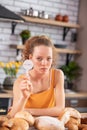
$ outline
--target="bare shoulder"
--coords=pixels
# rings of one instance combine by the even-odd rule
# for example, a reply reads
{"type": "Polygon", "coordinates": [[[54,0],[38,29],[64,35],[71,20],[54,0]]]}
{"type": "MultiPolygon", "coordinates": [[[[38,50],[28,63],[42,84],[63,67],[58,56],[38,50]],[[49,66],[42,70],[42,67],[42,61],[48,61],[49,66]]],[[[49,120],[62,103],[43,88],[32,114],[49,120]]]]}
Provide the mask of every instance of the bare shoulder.
{"type": "Polygon", "coordinates": [[[62,70],[60,69],[54,69],[55,74],[54,72],[55,76],[54,74],[55,78],[55,84],[57,84],[58,82],[58,84],[62,82],[64,82],[64,74],[62,70]]]}
{"type": "Polygon", "coordinates": [[[60,76],[64,77],[64,74],[62,70],[60,69],[54,69],[55,73],[55,76],[60,77],[60,76]]]}

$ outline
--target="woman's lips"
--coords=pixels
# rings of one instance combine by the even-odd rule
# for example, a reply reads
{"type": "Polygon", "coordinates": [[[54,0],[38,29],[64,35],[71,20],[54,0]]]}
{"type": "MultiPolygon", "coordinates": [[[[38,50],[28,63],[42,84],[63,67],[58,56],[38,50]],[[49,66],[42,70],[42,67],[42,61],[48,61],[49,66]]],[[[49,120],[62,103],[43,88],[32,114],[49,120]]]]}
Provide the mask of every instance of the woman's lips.
{"type": "Polygon", "coordinates": [[[46,71],[48,69],[46,68],[41,68],[41,70],[46,71]]]}

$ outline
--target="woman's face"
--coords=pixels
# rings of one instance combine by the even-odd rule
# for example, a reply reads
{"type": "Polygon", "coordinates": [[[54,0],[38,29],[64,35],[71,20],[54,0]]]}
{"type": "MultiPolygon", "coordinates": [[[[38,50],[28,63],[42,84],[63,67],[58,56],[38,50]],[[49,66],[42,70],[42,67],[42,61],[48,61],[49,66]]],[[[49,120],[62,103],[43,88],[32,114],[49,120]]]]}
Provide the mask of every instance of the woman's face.
{"type": "Polygon", "coordinates": [[[53,59],[52,54],[52,48],[47,46],[41,45],[40,46],[36,46],[34,49],[33,54],[31,57],[32,60],[34,65],[34,70],[38,72],[39,73],[44,73],[48,72],[52,64],[52,57],[53,59]]]}

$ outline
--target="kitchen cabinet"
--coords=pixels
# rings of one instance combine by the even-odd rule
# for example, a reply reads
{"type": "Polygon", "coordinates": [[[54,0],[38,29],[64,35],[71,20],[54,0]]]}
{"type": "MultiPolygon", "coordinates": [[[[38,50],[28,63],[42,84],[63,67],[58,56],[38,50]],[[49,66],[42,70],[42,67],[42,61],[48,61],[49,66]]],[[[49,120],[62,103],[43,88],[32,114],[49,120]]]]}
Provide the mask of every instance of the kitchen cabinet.
{"type": "Polygon", "coordinates": [[[7,112],[10,105],[11,107],[13,95],[12,91],[8,90],[4,90],[5,92],[4,93],[0,93],[0,115],[4,115],[8,113],[7,112]]]}
{"type": "Polygon", "coordinates": [[[12,104],[12,98],[8,97],[10,98],[6,97],[8,98],[5,97],[1,97],[3,98],[0,98],[0,115],[4,115],[7,114],[8,110],[8,109],[12,104]]]}
{"type": "Polygon", "coordinates": [[[4,115],[7,114],[9,102],[9,98],[0,98],[0,115],[4,115]]]}
{"type": "Polygon", "coordinates": [[[87,111],[87,95],[83,94],[85,95],[80,94],[76,93],[78,94],[71,94],[71,96],[66,97],[65,103],[66,107],[72,107],[83,113],[86,113],[87,111]]]}

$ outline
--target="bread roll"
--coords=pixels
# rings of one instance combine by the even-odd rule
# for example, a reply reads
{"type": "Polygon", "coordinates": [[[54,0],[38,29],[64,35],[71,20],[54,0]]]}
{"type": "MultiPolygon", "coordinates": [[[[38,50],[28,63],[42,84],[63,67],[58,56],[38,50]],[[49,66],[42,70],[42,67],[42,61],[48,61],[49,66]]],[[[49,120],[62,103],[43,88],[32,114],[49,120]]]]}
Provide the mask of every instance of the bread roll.
{"type": "Polygon", "coordinates": [[[65,124],[69,121],[70,117],[75,117],[73,118],[81,119],[81,115],[80,112],[75,109],[70,107],[71,108],[68,107],[66,108],[61,112],[59,116],[59,120],[60,120],[65,124]]]}
{"type": "Polygon", "coordinates": [[[14,129],[17,128],[16,130],[18,129],[19,130],[28,130],[29,129],[29,125],[28,122],[23,119],[19,118],[11,118],[13,119],[9,119],[9,120],[4,122],[3,125],[4,126],[5,126],[11,129],[11,130],[15,130],[14,129]]]}
{"type": "Polygon", "coordinates": [[[87,128],[87,124],[79,124],[79,130],[83,130],[83,128],[87,128]]]}
{"type": "Polygon", "coordinates": [[[70,120],[66,123],[72,123],[78,125],[81,123],[81,120],[73,117],[70,117],[70,120]]]}
{"type": "Polygon", "coordinates": [[[14,126],[10,129],[13,130],[26,130],[24,129],[23,129],[19,126],[14,126]]]}
{"type": "Polygon", "coordinates": [[[5,127],[1,126],[3,127],[0,127],[0,130],[11,130],[9,128],[5,127]]]}
{"type": "Polygon", "coordinates": [[[22,130],[20,126],[15,126],[10,129],[12,130],[22,130]]]}
{"type": "Polygon", "coordinates": [[[2,126],[3,122],[7,121],[9,119],[5,116],[0,116],[0,126],[2,126]]]}
{"type": "Polygon", "coordinates": [[[75,124],[69,123],[67,128],[69,129],[67,130],[79,130],[77,125],[75,124]]]}
{"type": "Polygon", "coordinates": [[[66,111],[67,112],[64,112],[58,117],[61,122],[65,125],[70,119],[70,112],[66,111]]]}
{"type": "Polygon", "coordinates": [[[35,119],[34,118],[29,112],[25,111],[21,111],[17,113],[16,113],[15,117],[17,118],[21,118],[26,120],[29,124],[31,127],[34,123],[35,119]]]}
{"type": "Polygon", "coordinates": [[[65,128],[66,127],[70,130],[78,130],[78,127],[81,121],[79,118],[70,117],[70,120],[65,124],[65,128]]]}
{"type": "Polygon", "coordinates": [[[4,124],[1,126],[4,126],[10,128],[13,126],[14,122],[13,123],[13,118],[8,120],[2,123],[4,124]]]}
{"type": "Polygon", "coordinates": [[[87,127],[86,127],[81,130],[87,130],[87,127]]]}
{"type": "Polygon", "coordinates": [[[39,130],[65,130],[64,126],[61,121],[60,122],[57,118],[46,116],[39,116],[41,117],[37,117],[35,120],[35,127],[39,130]]]}
{"type": "Polygon", "coordinates": [[[75,109],[76,108],[66,107],[64,111],[67,112],[68,111],[69,112],[71,117],[80,118],[81,118],[81,116],[80,112],[75,109]]]}

